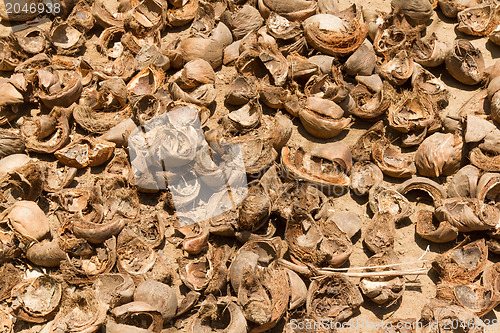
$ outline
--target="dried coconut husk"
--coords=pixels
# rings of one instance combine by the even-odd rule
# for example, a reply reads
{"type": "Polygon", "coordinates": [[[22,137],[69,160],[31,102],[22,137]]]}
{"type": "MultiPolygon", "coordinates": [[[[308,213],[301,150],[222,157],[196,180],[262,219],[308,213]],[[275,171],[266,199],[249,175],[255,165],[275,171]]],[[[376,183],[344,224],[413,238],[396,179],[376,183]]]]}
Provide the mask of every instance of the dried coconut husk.
{"type": "Polygon", "coordinates": [[[305,209],[295,206],[291,216],[287,223],[285,234],[285,238],[289,247],[290,253],[301,262],[309,263],[319,267],[325,266],[332,267],[338,267],[345,263],[352,251],[352,244],[348,237],[333,223],[318,223],[309,215],[305,209]]]}
{"type": "Polygon", "coordinates": [[[343,275],[335,272],[334,274],[316,279],[312,281],[309,287],[306,305],[308,316],[317,321],[327,320],[342,321],[352,316],[358,309],[363,302],[362,294],[352,281],[343,275]]]}
{"type": "Polygon", "coordinates": [[[416,40],[412,47],[411,53],[412,53],[415,62],[425,67],[436,67],[444,63],[446,56],[448,52],[448,47],[445,43],[438,40],[436,35],[433,32],[430,37],[426,39],[418,38],[416,40]]]}
{"type": "Polygon", "coordinates": [[[38,27],[32,27],[13,34],[13,36],[16,40],[17,44],[25,53],[30,54],[37,54],[42,53],[49,48],[49,42],[48,37],[46,31],[38,27]]]}
{"type": "MultiPolygon", "coordinates": [[[[449,331],[453,324],[453,322],[464,323],[470,323],[471,327],[468,331],[471,333],[480,333],[484,332],[485,323],[473,313],[460,306],[455,305],[443,300],[437,298],[433,298],[423,307],[421,312],[422,316],[422,321],[426,324],[425,328],[429,329],[432,324],[436,331],[449,331]]],[[[458,332],[461,328],[456,329],[458,330],[453,329],[454,332],[458,332]]]]}
{"type": "Polygon", "coordinates": [[[74,7],[72,8],[71,12],[67,18],[67,22],[78,29],[81,29],[86,32],[90,31],[94,27],[95,19],[92,12],[91,6],[92,5],[85,1],[78,1],[74,7]]]}
{"type": "Polygon", "coordinates": [[[468,114],[475,115],[482,117],[486,117],[486,114],[490,114],[490,104],[488,100],[488,93],[486,89],[481,89],[476,93],[462,105],[458,112],[458,117],[466,117],[468,114]]]}
{"type": "Polygon", "coordinates": [[[229,258],[234,252],[227,245],[222,247],[214,247],[210,246],[206,257],[203,257],[192,260],[184,259],[179,259],[179,274],[184,284],[193,291],[200,291],[204,290],[204,294],[217,294],[222,293],[226,285],[228,272],[226,265],[229,258]]]}
{"type": "Polygon", "coordinates": [[[113,112],[106,111],[102,112],[95,110],[90,107],[83,105],[75,105],[73,108],[73,116],[76,122],[83,128],[89,132],[99,134],[105,133],[105,132],[110,130],[114,127],[127,120],[133,113],[131,108],[127,107],[117,111],[113,112]]]}
{"type": "Polygon", "coordinates": [[[239,217],[237,223],[237,231],[256,231],[262,227],[268,220],[271,212],[271,203],[269,198],[263,187],[258,182],[253,184],[249,184],[248,194],[239,205],[239,217]]]}
{"type": "Polygon", "coordinates": [[[316,214],[327,200],[326,195],[319,189],[310,183],[298,180],[300,181],[286,183],[282,185],[277,189],[276,196],[272,203],[273,211],[284,220],[286,221],[290,219],[295,205],[300,206],[305,209],[311,214],[316,214]]]}
{"type": "Polygon", "coordinates": [[[488,153],[495,154],[500,154],[500,130],[496,129],[489,133],[488,133],[484,139],[483,144],[482,142],[478,147],[488,153]]]}
{"type": "Polygon", "coordinates": [[[306,79],[313,75],[317,75],[320,74],[319,67],[308,59],[299,55],[295,53],[287,55],[287,59],[289,66],[289,75],[292,80],[306,79]]]}
{"type": "Polygon", "coordinates": [[[112,155],[115,147],[114,143],[88,137],[89,138],[82,138],[61,149],[57,150],[54,154],[61,163],[70,167],[74,167],[79,169],[89,166],[98,166],[108,161],[112,155]]]}
{"type": "Polygon", "coordinates": [[[207,331],[220,333],[225,332],[243,333],[247,332],[247,321],[240,306],[228,299],[223,298],[219,298],[219,300],[209,296],[205,300],[201,305],[200,310],[195,315],[188,328],[189,333],[203,332],[207,331]]]}
{"type": "Polygon", "coordinates": [[[127,223],[124,229],[131,230],[138,237],[148,246],[155,248],[159,247],[163,242],[165,235],[165,222],[162,214],[158,213],[141,213],[138,220],[131,222],[127,223]]]}
{"type": "Polygon", "coordinates": [[[479,169],[472,165],[467,165],[460,169],[453,177],[450,182],[448,186],[448,197],[467,197],[472,198],[476,196],[476,192],[479,175],[479,169]]]}
{"type": "MultiPolygon", "coordinates": [[[[37,130],[37,135],[32,135],[28,129],[29,123],[22,127],[25,137],[26,146],[29,151],[40,153],[53,153],[64,146],[69,139],[70,129],[68,119],[73,108],[67,108],[55,107],[48,116],[47,118],[43,119],[42,117],[38,118],[40,122],[39,130],[37,130]],[[55,131],[51,123],[55,122],[55,131]],[[49,132],[53,132],[53,134],[45,135],[49,132]]],[[[35,127],[37,120],[35,117],[35,127]]]]}
{"type": "Polygon", "coordinates": [[[425,139],[419,147],[415,156],[415,163],[420,174],[429,177],[438,177],[442,175],[448,176],[453,174],[460,168],[463,152],[463,142],[461,138],[450,133],[446,134],[440,133],[436,133],[425,139]]]}
{"type": "Polygon", "coordinates": [[[359,84],[350,91],[349,94],[352,98],[356,106],[348,112],[366,121],[377,121],[386,111],[390,105],[390,98],[392,91],[390,84],[384,83],[381,89],[377,92],[370,91],[369,87],[368,87],[363,84],[359,84]]]}
{"type": "Polygon", "coordinates": [[[145,241],[134,236],[136,235],[126,230],[119,235],[118,242],[117,259],[117,267],[119,272],[131,274],[130,275],[134,278],[145,274],[152,269],[156,262],[158,255],[151,247],[147,245],[145,241]]]}
{"type": "Polygon", "coordinates": [[[50,322],[46,328],[54,332],[62,330],[66,330],[72,332],[95,332],[103,325],[106,320],[106,313],[107,309],[106,305],[99,300],[96,296],[94,290],[86,288],[85,290],[77,289],[72,293],[65,297],[61,305],[61,309],[52,322],[50,322]]]}
{"type": "Polygon", "coordinates": [[[243,272],[246,266],[247,267],[251,268],[250,271],[260,270],[263,268],[268,266],[277,259],[281,257],[284,250],[282,241],[278,236],[268,240],[251,241],[246,243],[239,249],[231,263],[228,273],[228,278],[230,281],[234,291],[237,292],[243,280],[243,272]]]}
{"type": "Polygon", "coordinates": [[[439,107],[444,107],[448,105],[449,97],[449,93],[444,84],[441,80],[436,77],[430,72],[418,64],[415,64],[414,71],[411,79],[411,83],[414,89],[417,93],[426,95],[439,107]]]}
{"type": "Polygon", "coordinates": [[[483,151],[478,147],[472,149],[469,155],[469,158],[472,164],[482,170],[490,172],[500,172],[500,155],[493,155],[483,151]]]}
{"type": "Polygon", "coordinates": [[[257,97],[257,85],[255,81],[252,76],[248,76],[237,75],[232,81],[229,85],[226,94],[225,98],[225,102],[231,105],[243,105],[247,103],[251,100],[257,97]]]}
{"type": "Polygon", "coordinates": [[[231,139],[229,142],[240,145],[242,155],[245,166],[246,174],[255,174],[260,172],[272,164],[275,160],[277,156],[277,153],[270,143],[268,138],[264,140],[249,134],[231,139]]]}
{"type": "Polygon", "coordinates": [[[166,21],[166,8],[167,4],[165,0],[146,0],[139,3],[131,9],[131,11],[127,12],[124,21],[124,26],[138,37],[143,37],[155,31],[162,29],[166,21]]]}
{"type": "Polygon", "coordinates": [[[394,245],[395,225],[395,220],[392,214],[388,212],[383,212],[379,213],[376,213],[368,225],[364,233],[364,237],[363,241],[367,248],[374,253],[380,253],[388,250],[393,249],[394,245]]]}
{"type": "Polygon", "coordinates": [[[408,20],[410,22],[414,25],[423,24],[430,20],[434,12],[432,4],[429,0],[419,0],[415,1],[401,0],[391,0],[391,7],[394,13],[403,13],[408,20]]]}
{"type": "Polygon", "coordinates": [[[453,45],[445,60],[447,70],[454,78],[462,83],[469,85],[474,85],[479,83],[485,79],[485,68],[483,56],[480,50],[476,48],[468,41],[464,39],[456,39],[453,45]]]}
{"type": "Polygon", "coordinates": [[[26,321],[36,323],[42,323],[54,318],[60,306],[62,300],[63,290],[62,280],[49,275],[42,275],[36,278],[25,279],[19,283],[12,289],[11,296],[13,299],[13,313],[16,318],[26,321]]]}
{"type": "Polygon", "coordinates": [[[33,160],[27,155],[23,154],[14,154],[7,157],[0,159],[0,170],[2,170],[0,174],[3,176],[5,174],[14,171],[18,168],[22,167],[28,164],[28,163],[33,160]]]}
{"type": "Polygon", "coordinates": [[[82,218],[81,219],[77,217],[71,219],[72,229],[75,236],[79,238],[87,240],[90,243],[98,244],[104,242],[111,237],[119,234],[129,220],[124,217],[120,214],[113,215],[115,216],[105,218],[99,223],[89,222],[82,218]]]}
{"type": "Polygon", "coordinates": [[[370,208],[374,214],[381,213],[389,213],[393,216],[395,221],[398,222],[405,218],[409,217],[413,213],[413,209],[407,199],[399,192],[395,189],[389,187],[383,183],[379,183],[378,185],[372,187],[369,192],[369,202],[370,208]]]}
{"type": "Polygon", "coordinates": [[[444,243],[449,242],[456,239],[458,235],[458,229],[446,221],[438,222],[434,217],[434,213],[430,211],[426,210],[420,210],[417,214],[416,233],[421,237],[427,240],[431,241],[435,243],[444,243]]]}
{"type": "Polygon", "coordinates": [[[335,194],[340,195],[345,192],[345,187],[349,186],[350,181],[348,176],[352,165],[352,156],[348,147],[340,143],[331,143],[331,144],[318,147],[309,152],[304,151],[302,147],[284,147],[282,151],[281,163],[286,173],[287,178],[304,180],[316,186],[323,191],[329,192],[333,191],[335,194]]]}
{"type": "Polygon", "coordinates": [[[230,11],[225,11],[222,16],[223,21],[231,31],[233,35],[235,40],[239,40],[246,36],[250,32],[256,31],[264,24],[264,20],[258,10],[254,7],[250,5],[246,4],[232,14],[230,11]]]}
{"type": "Polygon", "coordinates": [[[179,41],[176,49],[169,53],[170,62],[174,68],[181,68],[186,63],[192,60],[199,59],[203,59],[209,62],[214,69],[218,67],[222,64],[223,48],[219,41],[197,37],[192,37],[179,41]]]}
{"type": "Polygon", "coordinates": [[[362,161],[354,164],[350,174],[351,181],[350,188],[358,195],[367,195],[370,188],[380,183],[383,179],[383,174],[379,167],[373,163],[369,161],[362,161]]]}
{"type": "Polygon", "coordinates": [[[324,74],[311,76],[304,86],[304,92],[307,97],[313,97],[326,99],[337,103],[345,108],[343,105],[349,96],[349,91],[351,88],[344,80],[340,69],[336,68],[332,68],[332,72],[331,75],[324,74]]]}
{"type": "Polygon", "coordinates": [[[408,180],[407,180],[398,186],[397,189],[400,193],[404,195],[413,190],[418,190],[426,192],[430,196],[433,201],[434,205],[439,205],[441,201],[447,197],[447,192],[443,186],[428,178],[422,177],[414,177],[408,180]]]}
{"type": "Polygon", "coordinates": [[[336,56],[345,56],[350,54],[356,50],[363,42],[367,34],[367,28],[365,24],[361,22],[361,12],[354,4],[350,7],[334,15],[330,14],[318,14],[307,19],[303,22],[305,38],[310,46],[324,54],[336,56]]]}
{"type": "Polygon", "coordinates": [[[461,232],[467,232],[477,230],[492,230],[497,226],[500,215],[500,210],[492,205],[485,204],[484,202],[477,199],[461,198],[450,198],[443,201],[441,205],[436,207],[436,216],[441,221],[446,221],[457,228],[461,232]]]}
{"type": "Polygon", "coordinates": [[[96,297],[100,299],[100,301],[112,309],[119,305],[121,305],[132,301],[135,289],[135,283],[129,275],[116,273],[105,273],[99,275],[94,282],[94,286],[96,297]]]}
{"type": "Polygon", "coordinates": [[[0,108],[0,126],[4,126],[18,117],[18,114],[15,112],[13,110],[10,106],[3,106],[1,107],[0,108]]]}
{"type": "Polygon", "coordinates": [[[48,115],[42,115],[40,116],[36,116],[32,118],[27,119],[22,123],[21,128],[23,135],[26,137],[35,136],[39,141],[54,133],[56,129],[57,125],[57,121],[55,118],[48,115]]]}
{"type": "Polygon", "coordinates": [[[26,251],[26,258],[36,265],[44,267],[58,267],[61,262],[66,259],[66,254],[59,246],[57,241],[45,239],[40,242],[35,243],[30,246],[26,251]]]}
{"type": "Polygon", "coordinates": [[[384,59],[383,63],[378,66],[378,72],[382,78],[388,80],[391,84],[396,85],[402,85],[412,76],[414,68],[414,63],[412,58],[406,50],[402,50],[394,54],[390,54],[384,59]]]}
{"type": "Polygon", "coordinates": [[[302,21],[314,14],[316,12],[317,6],[316,2],[312,1],[304,0],[295,0],[288,3],[284,4],[276,0],[258,0],[258,8],[262,16],[266,19],[274,12],[286,18],[291,21],[302,21]]]}
{"type": "Polygon", "coordinates": [[[488,253],[488,249],[483,238],[471,243],[463,245],[464,241],[452,249],[436,257],[432,263],[432,267],[437,271],[443,281],[455,283],[472,283],[483,271],[487,261],[488,253]]]}
{"type": "Polygon", "coordinates": [[[129,53],[125,53],[123,56],[116,59],[111,62],[106,62],[105,65],[100,64],[95,66],[94,72],[95,76],[102,80],[105,80],[113,78],[120,78],[127,81],[134,75],[135,71],[134,59],[133,55],[129,53]]]}
{"type": "Polygon", "coordinates": [[[36,162],[31,162],[12,171],[6,174],[0,175],[0,210],[4,210],[10,207],[18,201],[21,200],[32,201],[36,201],[40,195],[43,187],[42,178],[39,166],[36,162]]]}
{"type": "Polygon", "coordinates": [[[156,280],[148,279],[137,286],[137,288],[134,293],[134,301],[139,302],[143,302],[158,310],[161,314],[165,322],[170,321],[175,316],[177,309],[177,297],[174,289],[167,285],[156,280]]]}
{"type": "Polygon", "coordinates": [[[70,213],[77,213],[83,218],[89,222],[100,223],[104,217],[103,208],[103,201],[100,187],[95,186],[88,188],[76,188],[62,189],[55,193],[49,196],[52,202],[58,205],[57,208],[70,213]]]}
{"type": "Polygon", "coordinates": [[[125,8],[121,6],[118,0],[109,1],[105,0],[96,0],[92,5],[92,12],[94,17],[96,21],[102,28],[106,28],[112,26],[123,27],[123,21],[125,17],[125,11],[131,8],[125,8]]]}
{"type": "Polygon", "coordinates": [[[351,124],[351,118],[342,118],[343,110],[335,102],[315,97],[309,97],[306,102],[305,108],[299,111],[299,117],[307,132],[315,137],[326,139],[332,138],[338,135],[351,124]]]}
{"type": "Polygon", "coordinates": [[[183,90],[178,86],[176,82],[169,83],[169,90],[171,94],[174,101],[181,101],[194,104],[201,106],[207,107],[211,105],[215,100],[217,93],[215,85],[211,84],[204,84],[195,88],[188,92],[183,90]]]}
{"type": "MultiPolygon", "coordinates": [[[[389,307],[397,302],[403,296],[405,289],[405,280],[403,276],[395,276],[391,277],[374,277],[362,278],[360,281],[360,288],[363,294],[375,303],[385,307],[389,307]]],[[[368,260],[365,264],[366,267],[374,266],[398,264],[399,260],[395,252],[389,250],[389,251],[376,254],[368,259],[368,260]]],[[[394,268],[387,267],[381,271],[389,271],[394,270],[394,268]]],[[[368,268],[368,272],[373,271],[368,268]]]]}
{"type": "Polygon", "coordinates": [[[71,74],[65,73],[62,78],[59,82],[51,86],[46,93],[43,89],[37,93],[37,97],[41,100],[43,104],[49,108],[60,107],[68,108],[69,107],[80,98],[83,88],[81,81],[82,78],[78,72],[75,72],[71,74]]]}
{"type": "Polygon", "coordinates": [[[104,211],[104,216],[111,218],[116,212],[128,218],[136,218],[140,211],[139,207],[140,207],[138,195],[134,189],[128,186],[127,179],[120,176],[109,176],[99,180],[98,184],[101,188],[102,192],[104,211]]]}
{"type": "MultiPolygon", "coordinates": [[[[417,133],[426,130],[426,132],[433,132],[440,128],[441,124],[440,118],[438,116],[433,102],[428,96],[419,94],[415,92],[411,92],[409,93],[405,93],[401,96],[392,96],[394,102],[389,108],[389,115],[388,113],[389,124],[392,128],[402,133],[417,133]]],[[[421,143],[425,137],[425,135],[418,140],[417,144],[421,143]]]]}
{"type": "Polygon", "coordinates": [[[110,27],[103,30],[100,35],[97,49],[104,55],[108,57],[113,59],[118,58],[122,55],[124,51],[124,47],[121,41],[122,37],[125,33],[125,29],[118,27],[110,27]]]}
{"type": "Polygon", "coordinates": [[[475,7],[483,3],[483,0],[438,0],[438,4],[442,12],[446,17],[453,18],[457,17],[458,13],[468,8],[475,7]]]}
{"type": "MultiPolygon", "coordinates": [[[[20,244],[18,240],[12,232],[5,230],[0,230],[0,264],[2,264],[16,259],[20,257],[22,253],[21,249],[17,246],[20,244]]],[[[10,293],[10,288],[6,290],[10,293]]],[[[4,289],[1,286],[0,289],[4,289]]],[[[3,295],[3,290],[2,293],[3,295]]]]}
{"type": "Polygon", "coordinates": [[[267,28],[270,35],[275,38],[281,53],[285,56],[293,54],[299,54],[304,55],[307,50],[307,43],[302,31],[300,23],[296,22],[291,22],[273,12],[267,21],[267,28]]]}
{"type": "Polygon", "coordinates": [[[19,131],[14,130],[0,129],[0,158],[10,155],[14,154],[21,153],[25,150],[25,145],[24,140],[19,133],[19,131]]]}
{"type": "Polygon", "coordinates": [[[154,94],[163,83],[164,79],[164,71],[154,65],[150,65],[142,70],[131,79],[127,85],[127,91],[129,95],[154,94]]]}
{"type": "Polygon", "coordinates": [[[57,54],[64,55],[74,55],[81,51],[85,44],[85,38],[84,34],[75,27],[68,23],[56,20],[53,24],[49,33],[49,38],[57,54]]]}
{"type": "Polygon", "coordinates": [[[481,317],[488,313],[500,303],[500,299],[497,291],[474,284],[470,284],[466,285],[462,284],[446,283],[447,282],[438,284],[437,289],[437,297],[451,302],[464,308],[480,317],[481,317]]]}
{"type": "Polygon", "coordinates": [[[500,202],[500,173],[484,173],[481,177],[477,185],[477,189],[476,196],[479,200],[483,201],[490,200],[494,203],[496,202],[500,202]]]}
{"type": "Polygon", "coordinates": [[[456,29],[468,35],[479,36],[487,36],[497,27],[500,22],[500,14],[495,4],[485,4],[465,9],[457,13],[457,19],[459,23],[456,29]]]}
{"type": "Polygon", "coordinates": [[[395,53],[407,47],[416,37],[420,33],[419,28],[413,29],[402,15],[396,15],[383,18],[379,17],[383,22],[382,24],[378,25],[373,42],[375,52],[380,55],[386,55],[391,53],[395,53]]]}
{"type": "Polygon", "coordinates": [[[11,297],[12,290],[18,283],[22,281],[22,272],[10,263],[4,263],[0,268],[0,273],[2,277],[0,284],[0,301],[4,301],[6,299],[11,297]]]}
{"type": "Polygon", "coordinates": [[[187,24],[193,20],[196,16],[198,11],[199,5],[199,0],[188,0],[181,6],[175,6],[167,11],[167,16],[168,24],[175,27],[180,26],[187,24]]]}
{"type": "Polygon", "coordinates": [[[60,263],[60,268],[64,279],[67,283],[72,284],[80,285],[93,283],[97,277],[101,274],[110,272],[114,266],[117,260],[116,238],[113,236],[100,245],[92,249],[90,254],[83,256],[71,256],[67,255],[67,259],[60,263]]]}
{"type": "Polygon", "coordinates": [[[358,161],[362,161],[371,160],[373,146],[385,135],[385,127],[383,121],[378,121],[365,132],[361,135],[357,141],[351,148],[352,155],[354,160],[358,161]]]}
{"type": "Polygon", "coordinates": [[[373,158],[383,173],[389,176],[397,178],[407,178],[416,173],[416,168],[412,158],[401,154],[399,148],[391,144],[389,140],[384,138],[377,141],[372,148],[372,154],[373,158]]]}
{"type": "Polygon", "coordinates": [[[372,74],[374,69],[376,65],[377,57],[373,49],[373,45],[369,41],[365,39],[363,43],[346,61],[342,66],[345,71],[347,75],[353,76],[362,75],[366,76],[372,74]]]}
{"type": "Polygon", "coordinates": [[[8,39],[4,38],[0,38],[0,48],[1,52],[0,59],[0,71],[11,71],[15,69],[19,65],[21,61],[14,50],[13,43],[8,39]]]}
{"type": "Polygon", "coordinates": [[[266,267],[261,270],[253,271],[247,268],[243,268],[243,279],[238,290],[238,304],[242,307],[245,317],[248,321],[252,322],[251,327],[251,332],[264,332],[269,330],[274,327],[283,316],[287,310],[290,293],[288,280],[288,276],[285,270],[275,265],[271,265],[270,267],[266,267]]]}
{"type": "Polygon", "coordinates": [[[0,215],[0,219],[6,220],[8,225],[13,231],[20,241],[27,244],[38,241],[45,237],[50,231],[49,222],[45,214],[35,202],[31,201],[18,201],[6,210],[0,215]]]}

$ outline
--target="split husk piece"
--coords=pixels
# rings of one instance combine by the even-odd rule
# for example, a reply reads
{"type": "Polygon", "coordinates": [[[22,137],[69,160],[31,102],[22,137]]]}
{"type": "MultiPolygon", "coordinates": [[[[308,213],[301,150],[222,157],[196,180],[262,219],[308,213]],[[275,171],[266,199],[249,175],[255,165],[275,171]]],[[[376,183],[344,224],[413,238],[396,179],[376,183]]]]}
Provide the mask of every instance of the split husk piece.
{"type": "Polygon", "coordinates": [[[291,217],[287,224],[285,234],[285,238],[289,247],[290,253],[300,261],[312,264],[318,267],[326,266],[333,267],[339,267],[348,259],[352,251],[352,243],[343,231],[338,228],[335,224],[328,221],[318,223],[302,208],[295,206],[291,217]]]}
{"type": "Polygon", "coordinates": [[[380,253],[389,250],[393,249],[394,245],[395,224],[396,222],[392,214],[388,212],[384,212],[382,213],[377,213],[372,219],[368,225],[364,233],[364,237],[363,241],[367,248],[374,253],[380,253]]]}
{"type": "Polygon", "coordinates": [[[320,189],[327,192],[333,191],[335,194],[340,195],[344,193],[344,188],[348,186],[350,181],[348,176],[352,166],[352,156],[349,148],[343,144],[339,143],[333,143],[317,147],[309,152],[305,152],[301,147],[296,148],[292,147],[283,147],[281,161],[285,171],[287,172],[287,177],[303,180],[311,183],[320,189]]]}
{"type": "Polygon", "coordinates": [[[352,316],[358,309],[363,302],[363,298],[358,288],[348,278],[341,274],[336,273],[331,275],[318,278],[312,281],[309,287],[306,305],[307,312],[310,317],[317,321],[326,320],[342,321],[352,316]]]}
{"type": "Polygon", "coordinates": [[[53,319],[59,309],[61,304],[63,293],[63,286],[62,281],[49,275],[42,275],[36,278],[26,279],[22,281],[13,288],[11,293],[13,300],[13,309],[14,315],[18,318],[29,322],[40,323],[53,319]]]}
{"type": "Polygon", "coordinates": [[[350,54],[356,50],[363,42],[367,34],[367,28],[365,24],[361,22],[361,14],[359,9],[354,4],[350,7],[334,15],[330,14],[317,14],[307,19],[303,22],[305,38],[310,46],[324,54],[336,56],[345,56],[350,54]]]}
{"type": "Polygon", "coordinates": [[[441,221],[446,221],[456,228],[461,232],[468,232],[478,230],[492,230],[496,228],[500,217],[500,210],[496,207],[485,203],[475,198],[450,198],[444,200],[440,205],[436,206],[436,217],[441,221]]]}
{"type": "Polygon", "coordinates": [[[432,263],[432,267],[437,271],[443,281],[455,283],[471,283],[483,272],[488,256],[488,249],[486,246],[484,239],[481,239],[464,245],[463,242],[454,248],[436,257],[432,263]]]}
{"type": "Polygon", "coordinates": [[[454,240],[458,237],[458,229],[450,224],[449,222],[445,221],[438,222],[435,218],[434,212],[427,210],[418,211],[416,227],[416,233],[421,237],[427,240],[431,241],[435,243],[445,243],[454,240]]]}
{"type": "Polygon", "coordinates": [[[385,174],[392,177],[401,178],[407,178],[416,173],[416,168],[413,159],[400,153],[399,148],[391,144],[389,140],[385,138],[382,138],[373,145],[372,150],[372,156],[376,163],[382,171],[385,174]]]}
{"type": "MultiPolygon", "coordinates": [[[[396,276],[394,277],[376,277],[372,278],[370,277],[361,279],[360,284],[360,288],[363,294],[377,304],[389,307],[397,302],[402,297],[405,290],[405,280],[403,276],[396,276]]],[[[368,259],[368,260],[364,265],[368,267],[373,266],[395,264],[400,262],[395,252],[389,250],[389,251],[376,254],[368,259]]],[[[394,269],[389,267],[383,270],[385,271],[389,271],[394,269]]],[[[370,272],[369,268],[366,272],[370,272]]]]}

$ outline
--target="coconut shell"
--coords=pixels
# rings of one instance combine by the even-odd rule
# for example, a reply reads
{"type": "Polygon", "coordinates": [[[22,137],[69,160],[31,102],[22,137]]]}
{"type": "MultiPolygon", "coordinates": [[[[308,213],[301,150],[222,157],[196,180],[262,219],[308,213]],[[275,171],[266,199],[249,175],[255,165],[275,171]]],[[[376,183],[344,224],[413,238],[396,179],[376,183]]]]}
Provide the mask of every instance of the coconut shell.
{"type": "Polygon", "coordinates": [[[330,275],[313,280],[308,289],[308,295],[306,303],[306,311],[310,317],[317,321],[328,320],[342,321],[352,316],[357,310],[363,302],[363,298],[358,288],[348,278],[341,274],[337,273],[330,275]]]}
{"type": "Polygon", "coordinates": [[[451,49],[445,59],[446,67],[448,71],[454,78],[462,83],[469,85],[474,85],[480,83],[485,77],[485,68],[483,56],[480,50],[474,47],[469,41],[462,39],[455,40],[451,49]]]}
{"type": "Polygon", "coordinates": [[[462,153],[463,143],[459,137],[449,134],[435,133],[423,141],[423,142],[418,149],[415,158],[415,163],[420,174],[429,177],[438,177],[442,175],[453,175],[460,167],[463,151],[462,153]]]}
{"type": "Polygon", "coordinates": [[[318,14],[307,19],[303,22],[304,30],[304,34],[308,44],[315,49],[325,54],[335,56],[345,56],[354,52],[363,42],[367,34],[367,28],[365,24],[361,22],[361,15],[359,10],[354,5],[336,15],[328,14],[318,14]]]}

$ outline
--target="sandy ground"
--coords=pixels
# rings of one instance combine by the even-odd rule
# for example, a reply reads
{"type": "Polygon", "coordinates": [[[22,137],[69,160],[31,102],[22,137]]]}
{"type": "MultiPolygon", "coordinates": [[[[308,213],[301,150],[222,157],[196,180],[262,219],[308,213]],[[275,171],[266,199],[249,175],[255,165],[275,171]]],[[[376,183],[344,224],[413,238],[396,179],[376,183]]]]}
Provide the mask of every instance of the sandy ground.
{"type": "MultiPolygon", "coordinates": [[[[430,298],[434,297],[436,277],[431,269],[428,275],[414,276],[408,277],[406,291],[401,302],[386,309],[382,308],[367,300],[351,320],[361,323],[368,323],[357,328],[347,329],[341,329],[337,332],[375,332],[369,327],[396,318],[409,320],[418,320],[422,308],[430,298]]],[[[424,255],[423,259],[430,261],[437,255],[455,246],[455,242],[442,245],[431,243],[420,238],[415,232],[415,214],[408,219],[399,224],[396,233],[395,247],[400,256],[402,262],[414,262],[424,255]]],[[[487,66],[493,64],[500,55],[500,47],[488,42],[487,38],[475,38],[461,34],[455,29],[456,21],[444,17],[438,9],[427,29],[429,34],[435,32],[440,40],[451,45],[455,38],[465,38],[482,51],[487,66]]],[[[460,84],[450,76],[443,66],[432,70],[434,74],[442,79],[450,92],[450,101],[448,106],[443,112],[452,114],[457,112],[463,104],[481,87],[477,86],[471,87],[460,84]]],[[[357,212],[367,223],[372,215],[367,205],[367,198],[348,194],[334,200],[336,210],[346,210],[357,212]]],[[[362,267],[370,255],[363,247],[362,242],[363,233],[354,236],[355,248],[348,262],[345,267],[362,267]]],[[[357,120],[350,130],[329,141],[340,141],[350,145],[355,143],[357,139],[370,125],[357,120]]],[[[295,128],[292,138],[293,143],[309,146],[328,142],[313,138],[304,131],[299,121],[294,119],[295,128]]],[[[234,68],[224,66],[217,74],[217,86],[223,89],[224,85],[229,83],[235,72],[234,68]]],[[[357,0],[359,5],[377,9],[388,12],[390,8],[390,0],[367,1],[357,0]]],[[[167,243],[162,253],[172,264],[172,270],[176,271],[175,257],[181,256],[181,252],[173,245],[167,243]]],[[[181,332],[186,330],[185,316],[163,332],[181,332]]],[[[420,206],[426,206],[425,198],[413,197],[414,211],[418,210],[420,206]]],[[[217,112],[223,107],[223,98],[224,94],[222,90],[217,103],[217,112]]],[[[486,316],[489,320],[497,319],[499,308],[486,316]]],[[[0,25],[0,36],[8,34],[9,29],[0,25]]],[[[352,1],[340,0],[341,8],[346,8],[352,1]]],[[[490,253],[490,260],[494,262],[499,261],[499,256],[490,253]]],[[[98,55],[95,48],[85,55],[98,55]]],[[[174,277],[175,284],[180,285],[180,279],[174,277]]],[[[167,231],[167,236],[174,231],[170,227],[167,231]]],[[[490,328],[489,332],[495,332],[494,328],[490,328]]],[[[445,183],[446,179],[442,178],[440,182],[445,183]]],[[[395,179],[385,179],[392,182],[395,179]]]]}

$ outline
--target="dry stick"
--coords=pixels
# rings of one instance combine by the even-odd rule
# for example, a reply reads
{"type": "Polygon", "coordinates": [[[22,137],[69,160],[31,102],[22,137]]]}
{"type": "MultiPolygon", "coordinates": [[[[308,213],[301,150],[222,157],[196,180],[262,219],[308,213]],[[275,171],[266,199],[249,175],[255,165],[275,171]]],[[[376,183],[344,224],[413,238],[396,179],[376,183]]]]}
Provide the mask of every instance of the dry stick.
{"type": "MultiPolygon", "coordinates": [[[[422,268],[407,270],[388,271],[374,272],[362,272],[356,273],[332,271],[330,268],[320,268],[322,269],[317,269],[315,273],[322,276],[327,275],[342,274],[349,277],[362,277],[385,276],[415,275],[427,274],[428,268],[422,268]]],[[[278,263],[283,266],[292,270],[298,273],[306,275],[311,275],[312,271],[311,269],[305,266],[295,264],[284,259],[278,259],[278,263]]],[[[395,265],[380,265],[382,266],[360,267],[357,269],[369,269],[390,267],[395,265]]],[[[347,269],[341,269],[345,271],[347,269]]]]}

